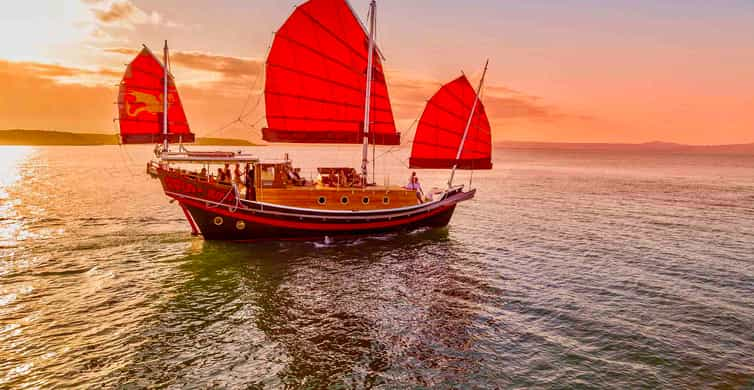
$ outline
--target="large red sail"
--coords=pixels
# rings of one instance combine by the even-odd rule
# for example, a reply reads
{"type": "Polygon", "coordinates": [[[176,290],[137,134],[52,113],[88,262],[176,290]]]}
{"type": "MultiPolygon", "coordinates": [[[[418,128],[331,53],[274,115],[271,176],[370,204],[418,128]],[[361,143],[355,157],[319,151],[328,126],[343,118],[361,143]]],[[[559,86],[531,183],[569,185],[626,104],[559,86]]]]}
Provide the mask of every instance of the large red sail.
{"type": "MultiPolygon", "coordinates": [[[[127,144],[142,144],[159,143],[164,141],[165,137],[163,129],[164,109],[163,97],[164,93],[164,69],[162,63],[145,47],[128,66],[121,83],[118,97],[120,132],[122,143],[127,144]]],[[[188,123],[173,77],[169,74],[168,89],[168,142],[182,142],[189,143],[194,142],[195,135],[191,133],[188,123]]]]}
{"type": "Polygon", "coordinates": [[[467,138],[464,144],[460,159],[457,162],[456,158],[476,97],[476,93],[466,76],[461,77],[443,86],[428,102],[417,128],[410,160],[410,167],[416,169],[451,169],[457,163],[458,169],[475,170],[492,169],[491,154],[491,130],[489,121],[483,104],[479,101],[474,111],[467,138]]]}
{"type": "MultiPolygon", "coordinates": [[[[266,83],[265,96],[268,127],[262,131],[264,140],[271,142],[319,143],[336,143],[359,144],[363,143],[363,130],[369,39],[363,27],[345,0],[311,0],[298,7],[276,34],[266,65],[266,83]]],[[[400,134],[397,133],[380,56],[375,48],[370,116],[370,141],[382,145],[400,145],[400,134]]]]}

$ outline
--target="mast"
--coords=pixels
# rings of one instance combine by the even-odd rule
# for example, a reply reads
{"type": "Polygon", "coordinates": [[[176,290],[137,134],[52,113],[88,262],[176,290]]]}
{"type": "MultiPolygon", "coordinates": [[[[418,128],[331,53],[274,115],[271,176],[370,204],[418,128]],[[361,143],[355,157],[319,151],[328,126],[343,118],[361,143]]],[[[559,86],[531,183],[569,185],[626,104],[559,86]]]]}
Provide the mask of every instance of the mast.
{"type": "Polygon", "coordinates": [[[468,121],[466,125],[462,139],[458,149],[455,161],[448,184],[448,188],[451,188],[455,173],[457,169],[466,140],[468,136],[469,130],[477,107],[479,102],[481,90],[483,86],[486,75],[488,69],[489,59],[488,59],[485,65],[484,71],[481,78],[476,94],[475,98],[469,117],[468,121]]]}
{"type": "Polygon", "coordinates": [[[375,42],[375,31],[376,27],[375,22],[376,4],[376,0],[372,0],[370,3],[369,16],[369,46],[367,66],[366,88],[365,107],[363,148],[362,161],[362,182],[365,187],[368,180],[368,155],[370,120],[371,91],[373,74],[373,58],[375,42]]]}
{"type": "Polygon", "coordinates": [[[168,63],[168,45],[167,40],[165,40],[164,49],[164,53],[163,66],[164,70],[163,91],[163,124],[164,146],[164,151],[167,152],[169,148],[168,137],[168,80],[169,76],[168,63]]]}

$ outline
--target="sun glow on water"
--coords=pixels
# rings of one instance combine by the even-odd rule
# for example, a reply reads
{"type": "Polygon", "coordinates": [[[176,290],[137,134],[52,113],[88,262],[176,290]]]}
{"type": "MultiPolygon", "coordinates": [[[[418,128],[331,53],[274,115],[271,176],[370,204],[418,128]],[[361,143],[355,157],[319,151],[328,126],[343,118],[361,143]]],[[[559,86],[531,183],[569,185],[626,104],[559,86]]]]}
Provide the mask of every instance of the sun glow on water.
{"type": "Polygon", "coordinates": [[[0,200],[6,200],[8,196],[7,192],[7,188],[11,186],[19,180],[21,176],[19,167],[21,162],[23,162],[33,152],[34,148],[26,146],[2,146],[0,149],[0,200]]]}
{"type": "Polygon", "coordinates": [[[18,213],[16,208],[20,203],[20,199],[13,199],[12,193],[15,186],[21,179],[21,169],[22,163],[28,159],[33,153],[35,149],[31,147],[21,146],[10,146],[6,147],[0,147],[0,251],[14,247],[17,240],[24,238],[23,223],[18,217],[18,213]]]}

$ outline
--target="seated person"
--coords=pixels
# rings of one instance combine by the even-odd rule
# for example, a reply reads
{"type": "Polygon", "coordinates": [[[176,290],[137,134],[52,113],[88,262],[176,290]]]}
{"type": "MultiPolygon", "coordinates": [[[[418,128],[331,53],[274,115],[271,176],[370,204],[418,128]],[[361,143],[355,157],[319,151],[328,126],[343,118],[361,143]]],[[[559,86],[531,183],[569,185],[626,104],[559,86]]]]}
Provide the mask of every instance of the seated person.
{"type": "Polygon", "coordinates": [[[406,186],[404,188],[408,190],[414,190],[418,199],[421,203],[423,203],[424,197],[422,188],[419,182],[419,178],[414,175],[412,175],[412,182],[410,183],[406,186]]]}
{"type": "Polygon", "coordinates": [[[299,173],[295,170],[287,170],[287,175],[292,184],[296,185],[297,186],[301,186],[305,185],[305,180],[300,177],[299,173]]]}
{"type": "Polygon", "coordinates": [[[349,181],[348,183],[348,179],[346,176],[345,172],[341,169],[339,172],[338,178],[339,180],[339,185],[342,187],[348,187],[349,181]]]}

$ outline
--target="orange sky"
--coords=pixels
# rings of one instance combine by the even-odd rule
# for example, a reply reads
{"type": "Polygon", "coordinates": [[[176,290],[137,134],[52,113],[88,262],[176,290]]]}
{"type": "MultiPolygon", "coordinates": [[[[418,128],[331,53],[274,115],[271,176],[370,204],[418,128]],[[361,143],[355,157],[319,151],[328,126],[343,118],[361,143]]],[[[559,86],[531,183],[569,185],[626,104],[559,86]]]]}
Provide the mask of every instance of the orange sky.
{"type": "MultiPolygon", "coordinates": [[[[754,143],[754,3],[747,1],[702,2],[652,1],[533,1],[469,0],[465,2],[434,0],[380,0],[379,5],[379,43],[387,59],[385,66],[399,129],[406,129],[421,113],[424,103],[443,82],[456,78],[461,70],[478,79],[485,57],[492,60],[485,101],[497,140],[596,142],[644,142],[657,140],[695,144],[754,143]]],[[[27,0],[5,8],[0,17],[0,128],[50,129],[86,132],[115,132],[117,84],[128,61],[143,42],[158,52],[163,38],[171,41],[174,70],[192,127],[199,135],[228,136],[257,140],[263,121],[263,101],[257,105],[264,81],[259,76],[272,34],[290,13],[295,1],[263,0],[252,2],[241,0],[27,0]],[[218,131],[246,107],[245,124],[218,131]]],[[[365,0],[351,0],[352,6],[363,16],[369,3],[365,0]]]]}

